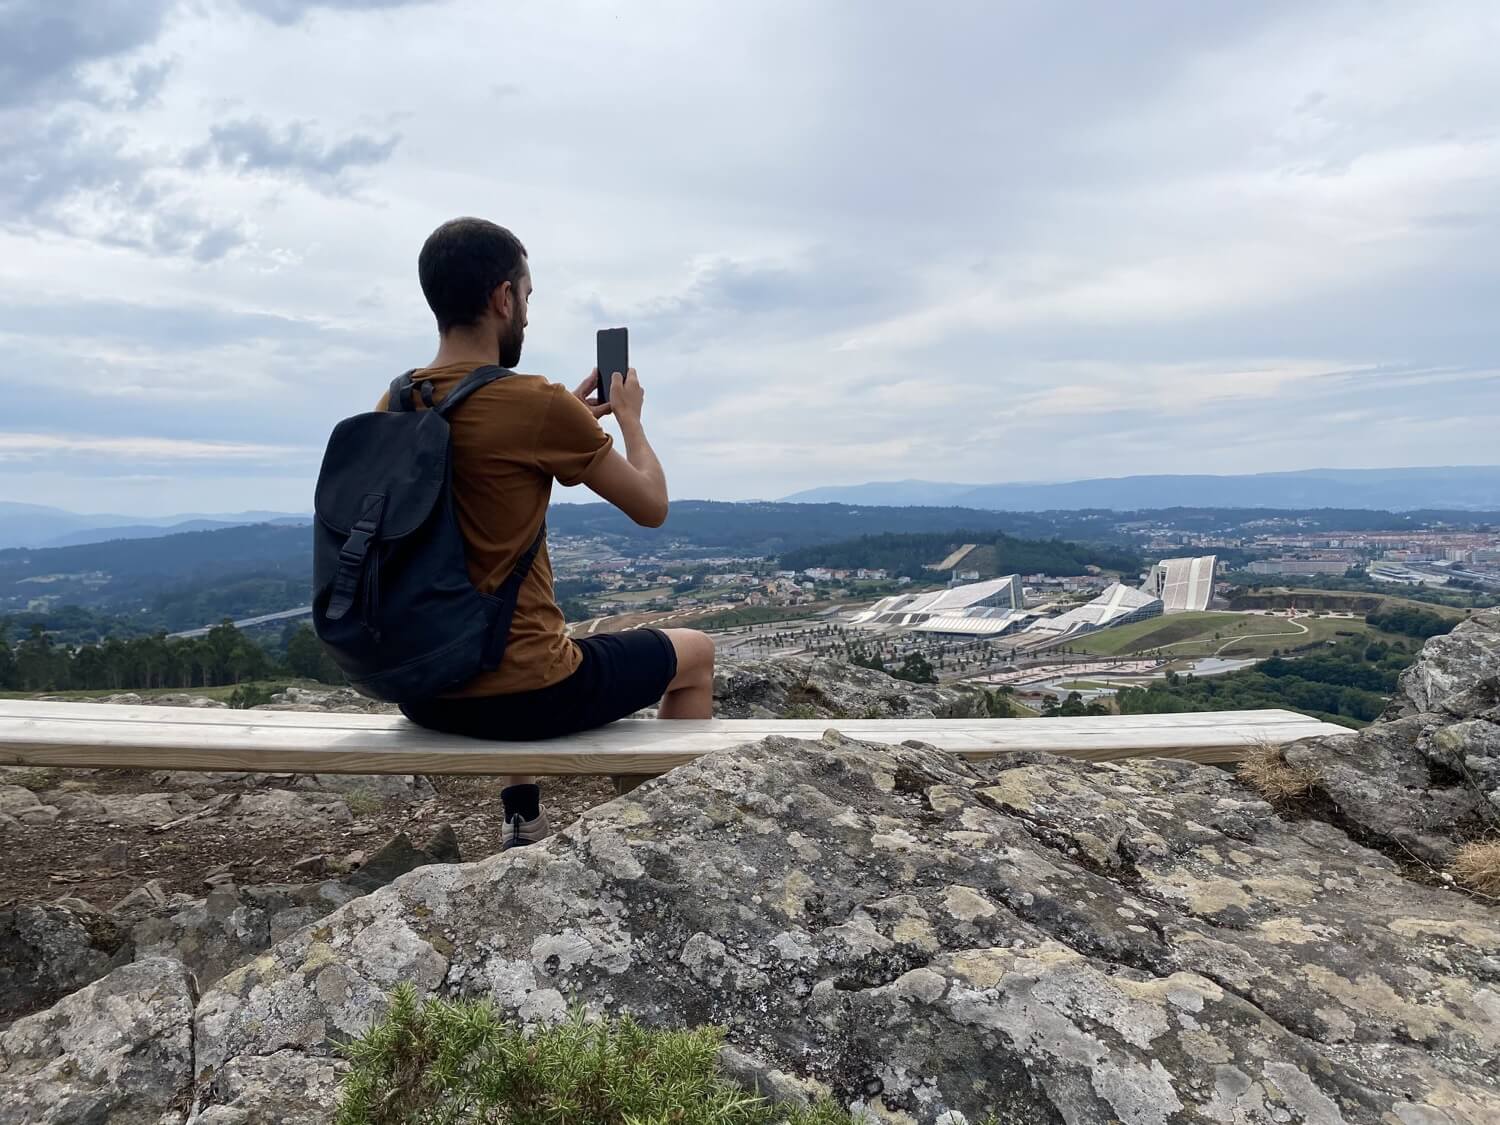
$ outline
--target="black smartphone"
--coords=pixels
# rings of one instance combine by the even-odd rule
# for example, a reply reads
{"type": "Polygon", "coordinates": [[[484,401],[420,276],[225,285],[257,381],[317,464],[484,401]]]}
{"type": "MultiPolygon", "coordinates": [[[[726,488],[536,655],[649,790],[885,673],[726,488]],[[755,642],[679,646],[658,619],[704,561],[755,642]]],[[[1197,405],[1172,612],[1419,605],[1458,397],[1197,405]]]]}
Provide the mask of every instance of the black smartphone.
{"type": "Polygon", "coordinates": [[[619,372],[623,378],[628,377],[629,366],[628,349],[628,332],[625,327],[597,330],[597,366],[599,374],[598,402],[608,403],[612,373],[619,372]]]}

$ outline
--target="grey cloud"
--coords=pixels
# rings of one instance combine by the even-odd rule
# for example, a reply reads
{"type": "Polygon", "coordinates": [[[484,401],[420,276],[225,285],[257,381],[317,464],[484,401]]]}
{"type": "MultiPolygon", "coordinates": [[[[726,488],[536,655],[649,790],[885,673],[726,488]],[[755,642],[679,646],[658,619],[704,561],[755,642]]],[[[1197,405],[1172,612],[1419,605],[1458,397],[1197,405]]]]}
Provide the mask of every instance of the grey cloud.
{"type": "Polygon", "coordinates": [[[154,40],[175,0],[0,0],[0,40],[6,44],[0,55],[0,107],[20,104],[39,97],[71,96],[78,93],[77,70],[84,64],[130,51],[154,40]]]}
{"type": "Polygon", "coordinates": [[[0,183],[0,223],[12,229],[53,231],[163,255],[191,255],[202,261],[217,260],[244,240],[238,224],[206,216],[193,202],[165,192],[148,162],[125,151],[120,134],[91,132],[73,115],[26,122],[10,115],[16,130],[0,130],[0,183]]]}
{"type": "Polygon", "coordinates": [[[770,318],[779,333],[794,329],[821,333],[833,331],[853,320],[894,311],[900,294],[897,275],[876,273],[845,257],[825,249],[792,262],[751,262],[719,257],[697,267],[679,291],[635,307],[607,303],[595,298],[585,304],[588,314],[597,320],[630,324],[659,338],[710,338],[737,329],[755,318],[770,318]]]}
{"type": "Polygon", "coordinates": [[[361,10],[388,9],[430,3],[435,0],[241,0],[244,7],[275,23],[283,25],[295,23],[312,10],[318,9],[349,10],[356,11],[361,10]]]}
{"type": "Polygon", "coordinates": [[[311,179],[335,179],[351,168],[382,163],[390,157],[400,140],[397,135],[381,138],[358,133],[334,144],[328,144],[314,136],[306,122],[292,122],[278,133],[264,120],[251,118],[231,121],[212,127],[210,140],[189,155],[189,163],[203,163],[211,158],[222,165],[238,169],[298,174],[311,179]]]}
{"type": "Polygon", "coordinates": [[[150,104],[157,99],[174,64],[170,60],[152,64],[141,64],[130,73],[127,79],[129,92],[123,100],[123,107],[129,109],[138,109],[150,104]]]}

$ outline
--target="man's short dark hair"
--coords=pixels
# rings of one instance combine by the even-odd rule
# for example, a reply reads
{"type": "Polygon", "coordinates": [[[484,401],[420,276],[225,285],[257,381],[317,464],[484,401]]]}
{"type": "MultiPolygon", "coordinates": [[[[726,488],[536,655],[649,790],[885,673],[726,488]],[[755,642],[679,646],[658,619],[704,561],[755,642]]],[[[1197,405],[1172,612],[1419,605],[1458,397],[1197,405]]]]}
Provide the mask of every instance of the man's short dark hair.
{"type": "Polygon", "coordinates": [[[421,250],[418,264],[420,285],[441,331],[477,323],[496,288],[505,281],[517,283],[525,269],[526,249],[517,237],[507,229],[485,220],[465,216],[445,222],[428,237],[421,250]]]}

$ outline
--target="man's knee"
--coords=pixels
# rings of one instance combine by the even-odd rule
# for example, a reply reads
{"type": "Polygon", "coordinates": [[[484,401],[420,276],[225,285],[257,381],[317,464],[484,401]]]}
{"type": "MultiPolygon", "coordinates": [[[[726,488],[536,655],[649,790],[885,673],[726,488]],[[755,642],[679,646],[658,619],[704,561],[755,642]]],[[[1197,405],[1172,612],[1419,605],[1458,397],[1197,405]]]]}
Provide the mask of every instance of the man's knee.
{"type": "Polygon", "coordinates": [[[700,631],[688,629],[665,630],[677,656],[678,679],[697,679],[711,677],[714,665],[715,647],[712,638],[700,631]]]}

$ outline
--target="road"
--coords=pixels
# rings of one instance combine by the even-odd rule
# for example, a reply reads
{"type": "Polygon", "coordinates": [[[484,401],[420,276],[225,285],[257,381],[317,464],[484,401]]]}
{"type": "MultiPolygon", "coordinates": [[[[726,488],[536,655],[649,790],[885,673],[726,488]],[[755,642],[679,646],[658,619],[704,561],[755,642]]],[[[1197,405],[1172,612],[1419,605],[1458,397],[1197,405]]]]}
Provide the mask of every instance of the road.
{"type": "MultiPolygon", "coordinates": [[[[309,605],[250,618],[233,621],[232,625],[238,629],[246,628],[281,620],[292,619],[311,615],[313,606],[309,605]]],[[[205,636],[215,626],[206,626],[200,628],[168,634],[168,639],[187,639],[205,636]]]]}

